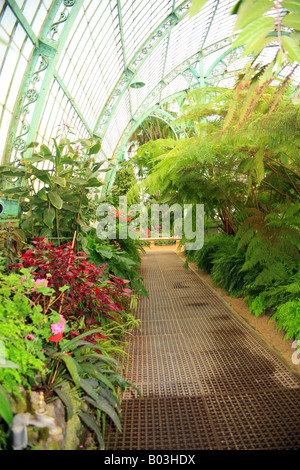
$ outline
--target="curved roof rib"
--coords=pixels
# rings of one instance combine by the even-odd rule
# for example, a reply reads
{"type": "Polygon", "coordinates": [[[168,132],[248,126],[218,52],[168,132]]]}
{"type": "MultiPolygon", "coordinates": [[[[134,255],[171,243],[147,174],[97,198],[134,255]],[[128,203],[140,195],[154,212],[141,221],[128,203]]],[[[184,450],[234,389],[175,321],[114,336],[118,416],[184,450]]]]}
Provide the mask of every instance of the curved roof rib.
{"type": "Polygon", "coordinates": [[[230,75],[248,61],[240,58],[241,48],[234,51],[230,49],[233,38],[234,17],[230,13],[237,0],[209,0],[199,13],[189,18],[190,0],[0,0],[0,62],[1,76],[0,99],[0,157],[2,162],[13,161],[31,140],[51,145],[51,138],[63,133],[80,138],[101,138],[102,144],[101,153],[107,158],[121,156],[130,133],[140,121],[173,96],[193,87],[221,84],[232,85],[230,75]],[[130,85],[137,76],[146,85],[142,88],[133,89],[130,85]]]}

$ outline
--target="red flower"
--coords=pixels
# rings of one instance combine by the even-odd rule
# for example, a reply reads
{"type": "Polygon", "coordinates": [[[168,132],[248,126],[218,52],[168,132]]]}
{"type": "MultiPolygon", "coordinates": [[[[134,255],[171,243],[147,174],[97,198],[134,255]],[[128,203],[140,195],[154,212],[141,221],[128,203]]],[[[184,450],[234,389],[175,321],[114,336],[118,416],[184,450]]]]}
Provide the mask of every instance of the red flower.
{"type": "Polygon", "coordinates": [[[49,340],[56,343],[60,341],[63,337],[63,333],[61,332],[57,334],[48,338],[48,340],[49,340]]]}

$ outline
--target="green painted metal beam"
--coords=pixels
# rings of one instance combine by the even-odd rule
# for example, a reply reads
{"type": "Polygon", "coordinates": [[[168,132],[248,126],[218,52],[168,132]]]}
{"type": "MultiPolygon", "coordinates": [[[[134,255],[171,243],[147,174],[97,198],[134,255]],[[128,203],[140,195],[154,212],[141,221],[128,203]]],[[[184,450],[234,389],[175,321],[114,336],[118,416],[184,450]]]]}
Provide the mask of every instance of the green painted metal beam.
{"type": "MultiPolygon", "coordinates": [[[[226,51],[224,51],[204,75],[203,66],[203,59],[205,56],[215,52],[220,47],[219,51],[224,49],[224,40],[223,40],[195,54],[189,58],[182,62],[182,64],[176,66],[176,75],[173,70],[166,76],[160,84],[163,88],[181,73],[181,65],[184,69],[187,63],[193,63],[199,61],[201,69],[200,70],[200,79],[190,88],[196,88],[205,86],[210,84],[205,82],[205,77],[208,77],[219,64],[224,62],[224,59],[236,51],[238,56],[242,54],[244,48],[233,49],[229,47],[226,51]]],[[[188,90],[184,90],[155,104],[154,106],[147,107],[147,102],[151,97],[151,102],[163,91],[160,88],[155,94],[156,86],[147,96],[136,112],[133,118],[124,131],[115,150],[114,156],[118,158],[124,153],[124,149],[133,133],[141,124],[148,115],[157,111],[159,107],[175,98],[179,99],[186,96],[188,90]]],[[[225,61],[224,68],[229,65],[225,61]]],[[[194,69],[197,76],[199,76],[196,70],[194,69]]],[[[227,44],[230,44],[229,39],[227,44]]]]}
{"type": "Polygon", "coordinates": [[[114,112],[122,97],[129,87],[132,80],[142,65],[153,50],[166,36],[172,28],[187,16],[189,12],[190,0],[184,0],[168,17],[163,20],[157,28],[151,33],[147,39],[139,48],[136,52],[118,81],[100,113],[94,128],[94,132],[96,132],[103,137],[104,136],[114,112]]]}
{"type": "Polygon", "coordinates": [[[202,48],[204,47],[205,43],[206,40],[211,27],[213,21],[218,7],[220,2],[220,0],[215,0],[215,4],[213,9],[211,18],[209,22],[206,27],[206,33],[202,42],[202,48]]]}
{"type": "Polygon", "coordinates": [[[82,6],[84,0],[77,0],[72,7],[65,22],[65,24],[59,38],[56,55],[52,58],[47,68],[45,76],[42,84],[41,91],[38,98],[37,103],[35,107],[33,120],[31,123],[30,129],[28,134],[27,143],[28,143],[35,139],[36,133],[45,101],[52,79],[53,81],[56,66],[65,43],[71,29],[74,21],[79,11],[82,6]]]}
{"type": "Polygon", "coordinates": [[[92,138],[94,135],[92,131],[86,121],[83,115],[72,97],[63,81],[57,72],[54,72],[54,78],[57,82],[64,93],[67,97],[71,105],[82,122],[92,138]]]}
{"type": "Polygon", "coordinates": [[[35,139],[37,129],[50,84],[54,77],[55,69],[64,45],[77,14],[83,3],[83,0],[76,0],[73,2],[67,3],[60,0],[54,0],[48,14],[39,38],[34,35],[29,25],[21,11],[13,0],[5,0],[10,6],[28,36],[34,44],[34,50],[26,70],[13,112],[13,118],[11,122],[5,147],[4,156],[4,162],[7,163],[10,161],[13,148],[19,146],[20,150],[24,149],[24,146],[35,139]],[[20,125],[22,113],[26,116],[26,107],[30,108],[32,112],[32,117],[29,123],[23,121],[21,132],[16,139],[16,134],[20,125]],[[49,33],[56,33],[56,25],[60,23],[64,23],[58,40],[54,40],[52,36],[49,40],[49,33]],[[57,23],[53,23],[61,7],[65,8],[69,8],[68,14],[61,16],[57,23]],[[39,92],[36,91],[33,84],[36,78],[42,81],[39,92]]]}
{"type": "Polygon", "coordinates": [[[37,47],[38,47],[38,42],[39,42],[38,38],[33,31],[27,20],[23,14],[22,11],[17,4],[15,0],[5,0],[5,2],[10,8],[16,17],[19,23],[22,27],[33,44],[37,47]]]}
{"type": "Polygon", "coordinates": [[[163,115],[165,114],[159,115],[161,114],[157,111],[162,111],[158,109],[157,110],[150,114],[149,115],[150,117],[154,117],[159,119],[166,123],[170,128],[173,132],[175,137],[175,140],[178,140],[178,131],[171,123],[174,118],[171,120],[170,120],[163,115]]]}
{"type": "MultiPolygon", "coordinates": [[[[230,44],[230,38],[227,38],[224,45],[224,40],[219,41],[202,50],[197,52],[188,58],[178,65],[165,76],[149,93],[140,105],[136,111],[133,117],[135,120],[139,119],[140,115],[144,113],[158,96],[160,96],[164,88],[182,72],[190,67],[194,64],[199,62],[201,67],[200,76],[200,86],[205,86],[211,84],[205,82],[203,67],[203,58],[219,50],[223,51],[225,47],[230,44]]],[[[227,54],[231,53],[231,49],[227,49],[221,56],[223,59],[227,54]]],[[[188,82],[189,86],[193,85],[189,82],[188,82]]],[[[158,98],[157,103],[161,102],[158,98]]],[[[218,64],[219,60],[214,63],[218,64]]]]}

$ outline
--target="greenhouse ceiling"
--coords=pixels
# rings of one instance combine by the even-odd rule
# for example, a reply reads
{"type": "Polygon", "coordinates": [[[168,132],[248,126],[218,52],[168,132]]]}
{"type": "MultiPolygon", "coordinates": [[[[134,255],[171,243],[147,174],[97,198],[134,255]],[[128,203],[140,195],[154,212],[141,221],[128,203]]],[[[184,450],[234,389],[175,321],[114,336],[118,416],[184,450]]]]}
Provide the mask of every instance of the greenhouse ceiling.
{"type": "MultiPolygon", "coordinates": [[[[232,48],[234,17],[230,13],[237,0],[209,0],[201,11],[193,16],[189,15],[191,2],[186,0],[0,0],[1,30],[1,88],[0,152],[2,164],[16,159],[30,141],[49,144],[62,128],[71,130],[76,138],[100,138],[102,145],[101,152],[105,158],[120,158],[126,143],[135,129],[150,113],[163,112],[163,104],[174,98],[181,99],[192,88],[213,85],[232,87],[235,81],[237,72],[249,62],[249,58],[242,57],[243,47],[232,48]],[[135,86],[138,79],[143,86],[135,86]]],[[[265,52],[266,60],[276,52],[273,47],[268,47],[265,52]]]]}

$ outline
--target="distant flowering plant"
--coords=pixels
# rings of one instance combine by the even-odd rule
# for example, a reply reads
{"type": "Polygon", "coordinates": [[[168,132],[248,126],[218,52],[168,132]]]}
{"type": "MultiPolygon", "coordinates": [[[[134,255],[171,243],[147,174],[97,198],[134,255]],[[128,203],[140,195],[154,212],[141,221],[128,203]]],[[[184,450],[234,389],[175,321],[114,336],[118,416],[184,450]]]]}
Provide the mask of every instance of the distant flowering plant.
{"type": "MultiPolygon", "coordinates": [[[[57,312],[62,307],[64,320],[72,319],[73,324],[85,322],[85,326],[88,327],[87,318],[92,318],[95,326],[101,325],[101,316],[113,318],[114,313],[123,309],[122,300],[129,296],[131,292],[127,285],[129,281],[119,278],[108,273],[105,263],[98,267],[86,261],[86,255],[83,251],[75,253],[70,244],[65,244],[59,247],[54,247],[51,242],[47,243],[45,239],[36,238],[33,243],[34,247],[29,249],[22,255],[23,262],[14,266],[33,269],[32,274],[34,281],[31,299],[33,303],[39,302],[47,307],[51,304],[51,309],[57,312]],[[54,301],[42,295],[41,289],[52,289],[57,297],[54,301]],[[63,297],[60,292],[65,289],[63,297]]],[[[22,279],[25,282],[24,275],[22,279]]]]}

